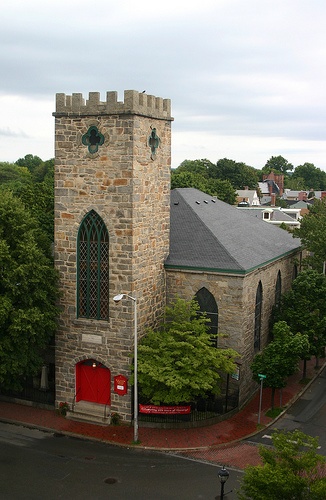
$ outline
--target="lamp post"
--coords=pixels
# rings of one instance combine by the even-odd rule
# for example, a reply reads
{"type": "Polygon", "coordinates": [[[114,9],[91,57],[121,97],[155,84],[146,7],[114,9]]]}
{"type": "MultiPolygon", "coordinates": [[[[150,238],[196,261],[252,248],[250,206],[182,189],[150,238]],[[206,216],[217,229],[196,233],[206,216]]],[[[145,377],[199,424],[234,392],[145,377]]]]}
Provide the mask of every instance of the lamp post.
{"type": "Polygon", "coordinates": [[[260,396],[259,403],[258,420],[258,425],[260,424],[261,416],[262,400],[263,384],[264,380],[266,377],[266,375],[262,374],[258,374],[258,376],[260,380],[260,396]]]}
{"type": "Polygon", "coordinates": [[[223,464],[222,469],[219,470],[218,474],[221,484],[221,488],[220,499],[223,500],[224,496],[224,486],[229,477],[229,472],[226,470],[224,465],[223,464]]]}
{"type": "Polygon", "coordinates": [[[134,442],[138,442],[138,390],[137,373],[138,369],[137,364],[137,340],[138,342],[137,333],[137,299],[127,294],[119,294],[115,296],[114,295],[113,299],[116,303],[120,302],[124,297],[128,298],[133,301],[134,305],[134,442]]]}

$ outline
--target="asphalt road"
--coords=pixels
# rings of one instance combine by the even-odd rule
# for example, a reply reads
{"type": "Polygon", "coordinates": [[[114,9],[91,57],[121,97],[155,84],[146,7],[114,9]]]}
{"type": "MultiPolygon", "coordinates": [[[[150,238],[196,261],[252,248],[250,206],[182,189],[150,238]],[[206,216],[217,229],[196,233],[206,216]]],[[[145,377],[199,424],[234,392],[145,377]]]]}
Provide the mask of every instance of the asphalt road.
{"type": "MultiPolygon", "coordinates": [[[[220,467],[209,464],[183,459],[169,454],[117,447],[102,443],[50,433],[11,424],[0,423],[0,500],[78,499],[97,500],[105,499],[114,500],[181,500],[202,499],[209,500],[219,498],[220,486],[218,471],[220,467]]],[[[229,470],[230,476],[225,488],[225,492],[239,488],[239,480],[242,476],[241,472],[229,470]]],[[[227,500],[237,499],[235,491],[223,497],[227,500]]]]}
{"type": "Polygon", "coordinates": [[[320,446],[319,453],[326,456],[326,369],[321,373],[300,398],[294,404],[273,426],[251,438],[247,441],[266,444],[271,444],[271,435],[274,429],[278,429],[290,431],[298,429],[305,433],[314,437],[318,437],[320,446]]]}

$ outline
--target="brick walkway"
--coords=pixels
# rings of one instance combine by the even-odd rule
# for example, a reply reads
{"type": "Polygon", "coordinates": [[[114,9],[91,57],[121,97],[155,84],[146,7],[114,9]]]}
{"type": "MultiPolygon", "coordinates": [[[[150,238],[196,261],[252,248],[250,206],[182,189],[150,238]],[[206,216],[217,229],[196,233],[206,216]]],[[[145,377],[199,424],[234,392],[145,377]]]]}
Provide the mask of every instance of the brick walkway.
{"type": "MultiPolygon", "coordinates": [[[[140,446],[147,449],[157,449],[177,452],[183,455],[198,459],[211,461],[242,469],[249,465],[256,465],[260,460],[257,447],[253,445],[242,443],[241,440],[257,431],[259,400],[259,391],[251,401],[239,412],[226,420],[210,426],[190,429],[175,429],[139,428],[139,434],[140,446]]],[[[47,410],[24,405],[0,401],[0,420],[18,423],[51,431],[73,435],[81,435],[88,438],[131,447],[133,439],[133,427],[129,425],[115,426],[103,426],[69,420],[59,415],[53,410],[47,410]]],[[[299,371],[289,379],[287,387],[283,389],[282,400],[283,407],[294,401],[305,388],[300,383],[302,371],[299,371]]],[[[263,389],[261,424],[266,426],[272,423],[272,419],[266,417],[265,412],[269,409],[271,400],[271,393],[270,389],[263,389]]],[[[309,361],[307,369],[307,378],[313,378],[316,374],[314,367],[314,361],[309,361]]],[[[277,390],[275,402],[277,407],[279,394],[277,390]]]]}

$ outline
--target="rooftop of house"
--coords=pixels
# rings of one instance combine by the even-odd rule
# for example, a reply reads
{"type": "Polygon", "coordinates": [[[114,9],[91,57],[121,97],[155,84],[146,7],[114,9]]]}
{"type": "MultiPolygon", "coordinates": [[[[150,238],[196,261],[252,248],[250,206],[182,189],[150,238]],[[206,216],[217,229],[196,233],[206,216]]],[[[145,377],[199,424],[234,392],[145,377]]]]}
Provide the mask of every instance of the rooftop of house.
{"type": "Polygon", "coordinates": [[[264,195],[269,195],[272,193],[271,192],[276,194],[279,195],[280,193],[280,189],[276,182],[273,180],[269,180],[267,179],[261,182],[258,182],[258,186],[260,190],[260,192],[264,195]]]}
{"type": "Polygon", "coordinates": [[[306,201],[313,200],[313,198],[320,199],[322,198],[325,192],[326,191],[314,190],[295,190],[285,189],[283,194],[282,197],[283,198],[287,200],[288,198],[296,200],[306,198],[306,201]]]}
{"type": "Polygon", "coordinates": [[[254,203],[259,203],[259,199],[256,190],[252,190],[247,189],[243,190],[237,190],[237,193],[236,191],[238,201],[242,201],[243,199],[248,200],[251,205],[254,203]]]}
{"type": "Polygon", "coordinates": [[[314,201],[313,199],[312,199],[304,201],[305,200],[286,200],[287,203],[289,207],[294,208],[308,208],[312,206],[314,201]]]}
{"type": "Polygon", "coordinates": [[[214,271],[228,273],[245,274],[261,266],[300,249],[300,240],[292,237],[289,233],[258,218],[253,217],[244,210],[232,206],[193,188],[179,188],[171,191],[171,219],[170,252],[165,264],[167,268],[176,268],[214,271]]]}
{"type": "Polygon", "coordinates": [[[287,223],[291,225],[295,225],[299,226],[300,224],[298,221],[300,214],[300,208],[285,208],[273,206],[274,207],[266,206],[256,206],[254,207],[241,207],[241,210],[245,210],[250,215],[257,218],[263,218],[264,213],[269,212],[270,216],[269,222],[279,223],[280,224],[283,222],[287,223]]]}

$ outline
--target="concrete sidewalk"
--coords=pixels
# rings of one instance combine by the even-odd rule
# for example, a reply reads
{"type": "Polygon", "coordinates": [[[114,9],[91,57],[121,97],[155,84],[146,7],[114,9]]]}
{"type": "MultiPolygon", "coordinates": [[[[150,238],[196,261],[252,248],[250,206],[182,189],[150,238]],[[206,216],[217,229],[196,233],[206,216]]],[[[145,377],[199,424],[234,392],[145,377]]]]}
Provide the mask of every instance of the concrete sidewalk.
{"type": "MultiPolygon", "coordinates": [[[[187,456],[203,460],[211,461],[242,469],[249,465],[257,465],[260,461],[257,446],[244,443],[241,440],[257,432],[259,401],[259,390],[249,403],[236,414],[219,423],[205,427],[189,429],[164,429],[139,427],[139,436],[140,444],[136,446],[148,449],[154,449],[175,452],[187,456]]],[[[103,426],[69,420],[61,416],[54,410],[48,410],[10,402],[0,401],[0,420],[38,428],[52,432],[78,436],[124,446],[132,447],[133,435],[133,427],[129,425],[113,426],[103,426]]],[[[289,379],[287,387],[283,389],[282,400],[282,406],[287,408],[308,388],[300,383],[302,376],[302,368],[289,379]]],[[[270,408],[271,398],[271,390],[266,388],[263,391],[262,404],[261,425],[266,426],[272,424],[273,420],[264,414],[270,408]]],[[[307,367],[307,377],[312,380],[320,373],[314,369],[315,361],[310,360],[307,367]]],[[[277,407],[279,397],[278,390],[274,400],[277,407]]]]}

